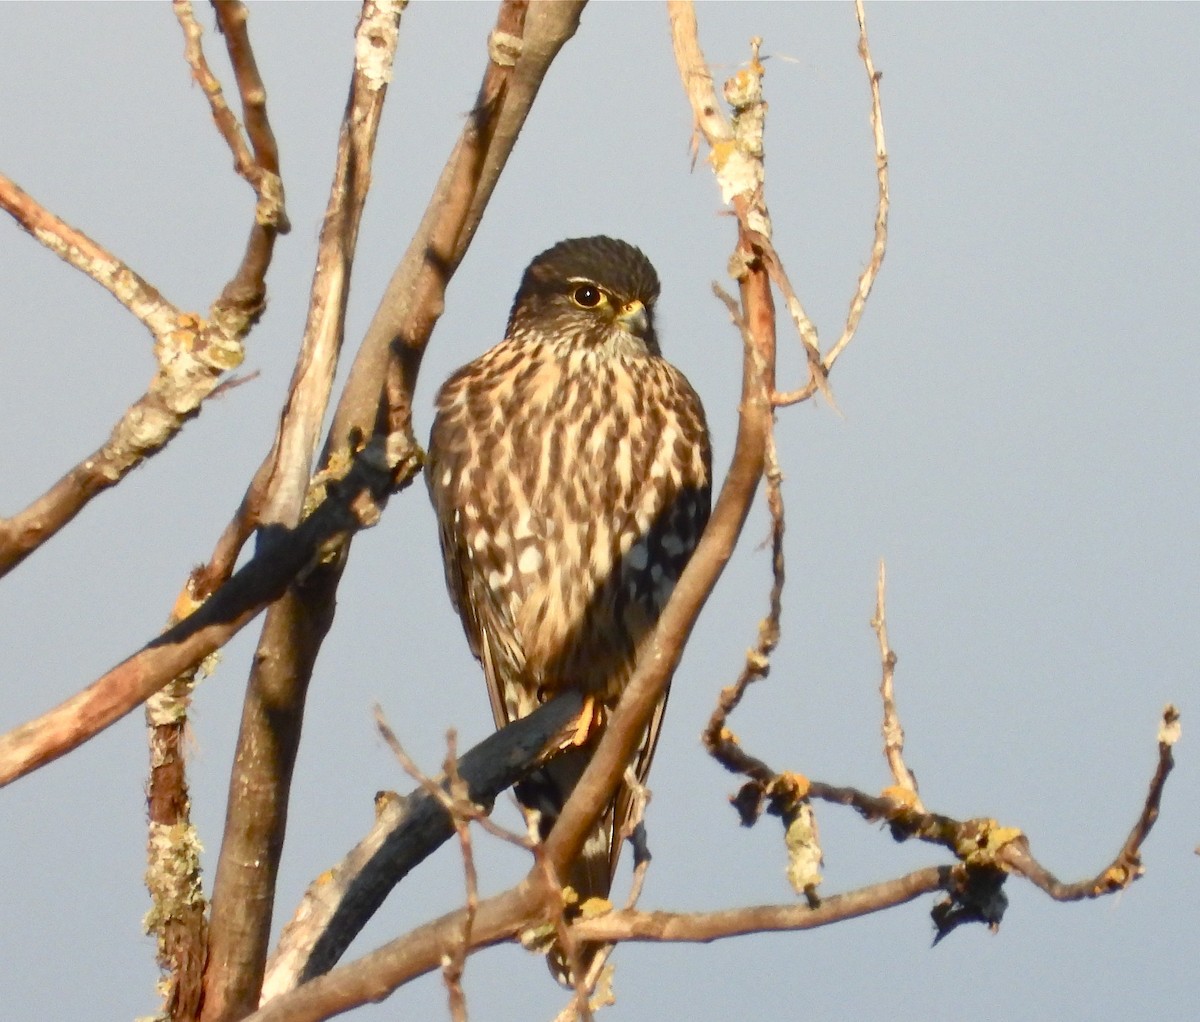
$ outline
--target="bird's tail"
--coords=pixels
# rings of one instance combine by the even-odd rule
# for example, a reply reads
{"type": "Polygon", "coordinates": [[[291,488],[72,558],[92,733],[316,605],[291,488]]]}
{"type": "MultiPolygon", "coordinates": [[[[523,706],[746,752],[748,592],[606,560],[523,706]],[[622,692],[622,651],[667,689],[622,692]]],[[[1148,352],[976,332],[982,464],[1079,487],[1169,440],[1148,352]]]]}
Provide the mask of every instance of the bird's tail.
{"type": "MultiPolygon", "coordinates": [[[[539,837],[545,840],[595,750],[590,742],[581,747],[566,750],[515,787],[515,793],[523,808],[536,822],[539,837]]],[[[608,899],[615,865],[613,822],[615,812],[611,804],[601,816],[586,840],[579,856],[569,867],[561,883],[573,891],[574,897],[567,913],[570,919],[592,898],[608,899]]],[[[548,951],[547,959],[551,972],[562,985],[572,987],[572,969],[566,950],[555,940],[548,951]]],[[[582,944],[575,949],[581,974],[586,975],[603,944],[582,944]]]]}

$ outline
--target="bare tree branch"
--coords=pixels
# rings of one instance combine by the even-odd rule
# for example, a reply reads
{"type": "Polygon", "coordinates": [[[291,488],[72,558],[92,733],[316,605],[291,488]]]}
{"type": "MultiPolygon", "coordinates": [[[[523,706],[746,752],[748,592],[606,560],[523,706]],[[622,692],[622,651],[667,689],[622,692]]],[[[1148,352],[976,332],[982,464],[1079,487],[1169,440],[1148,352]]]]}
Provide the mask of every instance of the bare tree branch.
{"type": "Polygon", "coordinates": [[[247,31],[247,10],[238,0],[216,0],[213,5],[235,74],[246,122],[246,133],[255,148],[253,154],[235,116],[226,103],[221,85],[209,68],[200,44],[201,30],[194,16],[190,0],[173,0],[173,7],[185,34],[185,56],[192,69],[194,78],[208,99],[215,124],[233,153],[236,171],[254,188],[259,201],[256,217],[260,223],[275,225],[280,233],[287,233],[290,227],[284,210],[282,182],[279,177],[278,150],[266,111],[265,93],[247,31]]]}
{"type": "Polygon", "coordinates": [[[1030,854],[1024,838],[1006,845],[1002,852],[1002,864],[1025,877],[1056,901],[1071,901],[1093,898],[1123,890],[1145,873],[1141,861],[1141,848],[1158,818],[1165,783],[1174,765],[1173,747],[1181,735],[1179,710],[1169,703],[1163,710],[1158,736],[1158,761],[1140,814],[1122,847],[1109,865],[1092,878],[1071,884],[1064,884],[1041,866],[1030,854]]]}
{"type": "MultiPolygon", "coordinates": [[[[258,78],[239,4],[227,4],[222,15],[229,28],[230,50],[255,144],[255,155],[234,145],[238,170],[253,183],[260,198],[241,265],[211,307],[207,320],[172,305],[143,278],[88,237],[49,212],[7,178],[0,174],[0,206],[41,243],[103,286],[152,332],[159,367],[146,393],[127,410],[104,445],[78,464],[28,507],[0,523],[0,578],[70,522],[96,494],[117,484],[134,468],[168,444],[219,385],[222,375],[242,363],[244,338],[264,310],[265,278],[277,234],[288,230],[277,152],[266,115],[265,92],[258,78]]],[[[188,39],[188,60],[211,103],[219,126],[218,105],[232,118],[200,50],[199,33],[188,3],[180,2],[175,6],[188,39]]]]}
{"type": "Polygon", "coordinates": [[[209,103],[214,123],[233,154],[235,170],[261,195],[263,172],[256,162],[249,145],[243,135],[236,117],[226,102],[221,84],[211,70],[201,46],[202,29],[195,17],[192,3],[188,0],[173,0],[172,7],[185,35],[185,58],[192,70],[193,79],[200,87],[209,103]]]}
{"type": "Polygon", "coordinates": [[[823,899],[815,907],[805,903],[758,906],[695,913],[653,912],[621,910],[573,923],[572,928],[580,940],[679,942],[706,942],[754,933],[813,929],[895,907],[928,893],[943,889],[949,884],[953,866],[929,866],[898,878],[823,899]]]}
{"type": "Polygon", "coordinates": [[[769,257],[773,281],[783,294],[804,346],[809,368],[809,381],[794,392],[775,394],[775,403],[780,406],[800,403],[819,390],[828,394],[826,380],[835,362],[854,337],[868,298],[886,253],[888,216],[890,207],[888,157],[883,126],[879,83],[882,76],[875,68],[870,49],[862,0],[854,0],[859,31],[858,53],[867,73],[871,97],[870,120],[874,142],[877,186],[877,201],[872,246],[867,265],[859,276],[842,334],[826,356],[821,356],[817,332],[799,300],[777,255],[769,257]]]}
{"type": "Polygon", "coordinates": [[[104,445],[80,462],[24,510],[0,522],[0,578],[70,522],[96,494],[117,484],[137,465],[160,450],[179,432],[184,422],[198,414],[201,404],[217,386],[222,374],[240,364],[243,354],[241,339],[249,325],[239,334],[227,333],[217,322],[207,322],[172,305],[149,283],[87,236],[61,220],[4,176],[0,174],[0,206],[27,231],[57,255],[98,282],[150,330],[155,340],[154,354],[160,366],[146,393],[125,412],[104,445]]]}
{"type": "Polygon", "coordinates": [[[855,807],[869,819],[884,819],[902,828],[899,837],[914,836],[950,847],[962,861],[961,865],[931,867],[856,891],[823,898],[817,906],[800,905],[764,906],[695,913],[617,911],[571,924],[577,940],[627,941],[632,940],[705,942],[755,932],[814,928],[888,908],[939,889],[949,891],[957,904],[966,896],[972,872],[1016,873],[1025,877],[1055,900],[1066,901],[1099,897],[1125,888],[1141,875],[1140,849],[1156,820],[1163,787],[1173,764],[1172,748],[1179,736],[1178,711],[1169,705],[1164,712],[1159,737],[1159,760],[1142,811],[1127,840],[1113,861],[1095,876],[1069,885],[1059,881],[1033,858],[1025,835],[987,820],[956,821],[899,806],[887,799],[876,799],[849,789],[834,789],[813,781],[810,795],[855,807]]]}
{"type": "MultiPolygon", "coordinates": [[[[153,904],[146,918],[146,932],[156,938],[164,1012],[175,1022],[191,1022],[199,1017],[208,926],[199,861],[200,842],[191,821],[184,748],[191,696],[199,669],[193,666],[146,701],[150,770],[147,786],[148,826],[148,862],[145,881],[153,904]]],[[[214,120],[235,155],[235,169],[254,187],[257,197],[255,222],[241,267],[217,303],[261,309],[273,237],[290,229],[284,208],[278,149],[268,120],[265,89],[259,76],[246,25],[246,10],[240,2],[220,2],[215,5],[225,38],[254,145],[253,155],[243,140],[236,119],[225,102],[221,86],[210,69],[200,43],[201,31],[188,2],[176,0],[174,7],[186,38],[185,56],[196,80],[209,100],[214,120]]],[[[215,579],[201,592],[194,572],[173,609],[167,627],[172,627],[193,612],[216,587],[215,579]]],[[[212,397],[231,384],[228,380],[212,390],[212,397]]]]}
{"type": "Polygon", "coordinates": [[[326,546],[345,533],[375,524],[381,503],[393,489],[396,478],[384,463],[382,452],[373,447],[361,453],[350,473],[331,490],[323,503],[297,529],[268,544],[199,609],[53,710],[0,736],[0,787],[72,750],[119,719],[173,679],[192,668],[225,643],[279,595],[322,554],[326,546]]]}
{"type": "Polygon", "coordinates": [[[12,217],[20,227],[65,262],[84,273],[107,291],[143,324],[156,340],[167,336],[181,328],[180,319],[184,314],[147,281],[88,236],[60,219],[7,177],[0,174],[0,207],[12,217]]]}
{"type": "Polygon", "coordinates": [[[871,624],[879,643],[881,666],[880,694],[883,706],[882,734],[884,745],[884,754],[895,783],[893,787],[885,790],[884,794],[920,812],[925,811],[920,799],[916,777],[904,761],[904,732],[900,722],[894,696],[894,675],[897,658],[889,643],[886,619],[886,568],[881,560],[878,575],[875,612],[871,624]]]}
{"type": "Polygon", "coordinates": [[[886,252],[888,216],[890,207],[888,156],[883,126],[879,84],[883,74],[875,69],[868,39],[865,14],[862,0],[854,0],[859,31],[858,51],[867,73],[871,96],[870,120],[873,136],[878,190],[873,242],[867,265],[859,278],[856,290],[851,302],[842,335],[821,362],[827,374],[840,355],[852,340],[886,252]]]}
{"type": "MultiPolygon", "coordinates": [[[[708,941],[755,932],[809,929],[892,907],[936,890],[947,891],[952,905],[964,905],[1007,872],[1021,873],[1057,900],[1101,896],[1133,881],[1133,872],[1114,873],[1114,867],[1137,861],[1140,847],[1154,822],[1178,732],[1177,710],[1166,708],[1159,737],[1159,763],[1139,820],[1117,859],[1094,879],[1066,886],[1030,866],[1027,840],[1017,831],[1000,827],[990,820],[957,821],[933,814],[922,814],[855,790],[812,782],[810,796],[856,808],[868,820],[887,820],[900,838],[915,837],[952,848],[961,860],[959,864],[928,867],[889,881],[822,899],[819,903],[753,907],[696,913],[618,911],[573,922],[570,928],[576,940],[708,941]]],[[[367,955],[269,1003],[251,1018],[256,1022],[314,1022],[382,997],[407,981],[440,967],[442,948],[461,930],[465,913],[462,909],[437,919],[367,955]]],[[[471,942],[476,949],[509,939],[552,906],[531,876],[515,888],[479,903],[471,942]]]]}
{"type": "MultiPolygon", "coordinates": [[[[320,236],[305,330],[274,443],[254,477],[235,516],[222,535],[208,564],[196,574],[196,591],[205,595],[227,578],[245,541],[261,524],[293,525],[299,520],[311,480],[313,462],[343,342],[344,319],[357,236],[370,184],[374,150],[398,35],[398,13],[387,5],[367,4],[356,34],[357,57],[345,113],[340,128],[334,175],[320,236]]],[[[242,6],[221,3],[219,9],[242,6]]],[[[257,116],[248,123],[258,125],[257,116]]]]}
{"type": "MultiPolygon", "coordinates": [[[[396,884],[455,833],[447,800],[454,797],[446,777],[434,791],[423,779],[409,796],[384,798],[373,828],[344,859],[313,882],[285,928],[267,969],[262,996],[263,1004],[332,968],[396,884]]],[[[457,760],[456,771],[466,786],[467,799],[486,812],[497,796],[558,750],[583,706],[578,693],[565,693],[488,737],[457,760]]]]}

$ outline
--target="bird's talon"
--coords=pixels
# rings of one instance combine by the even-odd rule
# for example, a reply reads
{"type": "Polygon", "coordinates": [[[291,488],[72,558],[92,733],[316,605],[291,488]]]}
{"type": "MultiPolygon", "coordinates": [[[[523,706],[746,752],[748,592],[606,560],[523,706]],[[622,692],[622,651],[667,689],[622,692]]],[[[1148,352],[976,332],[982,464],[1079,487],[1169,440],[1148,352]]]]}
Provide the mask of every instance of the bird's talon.
{"type": "Polygon", "coordinates": [[[603,724],[603,707],[592,694],[585,698],[582,710],[572,726],[572,731],[563,744],[563,748],[584,746],[603,724]]]}

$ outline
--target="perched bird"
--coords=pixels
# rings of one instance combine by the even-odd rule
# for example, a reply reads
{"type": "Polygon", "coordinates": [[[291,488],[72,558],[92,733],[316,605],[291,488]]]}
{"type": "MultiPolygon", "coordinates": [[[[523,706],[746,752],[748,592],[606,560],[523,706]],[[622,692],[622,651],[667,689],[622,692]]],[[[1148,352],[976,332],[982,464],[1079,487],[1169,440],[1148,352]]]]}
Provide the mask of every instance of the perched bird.
{"type": "MultiPolygon", "coordinates": [[[[473,652],[483,665],[497,727],[528,714],[557,693],[570,688],[592,697],[590,725],[581,739],[516,788],[517,799],[543,838],[548,834],[596,747],[610,708],[615,706],[710,515],[711,449],[701,401],[684,376],[661,356],[653,317],[660,281],[642,251],[622,241],[600,236],[563,241],[537,256],[526,269],[512,307],[504,340],[451,376],[438,393],[425,475],[439,524],[447,585],[473,652]]],[[[575,890],[580,904],[593,897],[607,898],[632,804],[630,788],[623,784],[563,882],[575,890]]],[[[661,723],[664,696],[631,765],[640,784],[646,777],[661,723]]],[[[565,982],[567,967],[560,951],[550,957],[552,970],[565,982]]]]}

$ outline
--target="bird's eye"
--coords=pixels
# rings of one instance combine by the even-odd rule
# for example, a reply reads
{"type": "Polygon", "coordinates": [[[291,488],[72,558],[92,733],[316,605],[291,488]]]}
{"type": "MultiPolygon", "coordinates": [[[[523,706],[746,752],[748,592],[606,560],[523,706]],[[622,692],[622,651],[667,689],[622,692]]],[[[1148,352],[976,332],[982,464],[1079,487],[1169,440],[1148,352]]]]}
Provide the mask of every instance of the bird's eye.
{"type": "Polygon", "coordinates": [[[600,288],[592,284],[584,284],[575,288],[571,295],[573,302],[582,308],[589,309],[595,308],[600,305],[604,297],[603,293],[600,288]]]}

